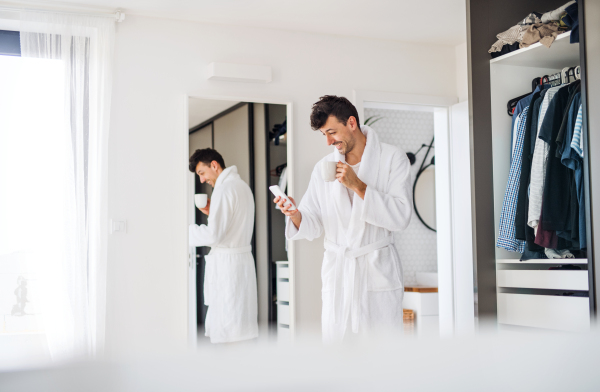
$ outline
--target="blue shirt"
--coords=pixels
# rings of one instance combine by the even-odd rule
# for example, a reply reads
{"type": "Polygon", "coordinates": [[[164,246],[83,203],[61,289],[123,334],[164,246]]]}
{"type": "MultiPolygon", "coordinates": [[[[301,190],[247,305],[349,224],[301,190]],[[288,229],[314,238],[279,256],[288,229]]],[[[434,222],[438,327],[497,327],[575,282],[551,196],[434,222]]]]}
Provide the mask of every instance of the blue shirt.
{"type": "Polygon", "coordinates": [[[523,142],[525,131],[525,125],[529,108],[527,105],[517,117],[516,122],[517,130],[515,146],[512,152],[512,157],[507,186],[504,197],[503,205],[500,218],[499,235],[497,242],[497,247],[505,249],[509,251],[523,253],[525,249],[525,241],[515,239],[515,219],[517,207],[522,162],[523,142]]]}

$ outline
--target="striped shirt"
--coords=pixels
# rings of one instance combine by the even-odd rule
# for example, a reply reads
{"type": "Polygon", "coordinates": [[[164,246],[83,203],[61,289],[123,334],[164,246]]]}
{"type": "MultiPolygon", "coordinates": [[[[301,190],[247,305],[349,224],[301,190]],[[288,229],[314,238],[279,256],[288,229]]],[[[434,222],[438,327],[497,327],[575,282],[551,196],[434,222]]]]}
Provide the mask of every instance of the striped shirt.
{"type": "MultiPolygon", "coordinates": [[[[542,200],[546,168],[546,163],[550,147],[545,141],[537,137],[536,139],[532,163],[529,197],[528,224],[531,228],[536,228],[538,224],[542,209],[542,200]]],[[[550,102],[561,86],[549,88],[540,107],[540,109],[537,132],[538,136],[550,102]]]]}
{"type": "Polygon", "coordinates": [[[583,158],[584,154],[583,148],[582,125],[582,107],[580,104],[573,132],[573,137],[571,143],[571,148],[576,151],[579,156],[583,158]]]}
{"type": "Polygon", "coordinates": [[[497,242],[497,247],[511,251],[523,253],[525,249],[525,241],[515,239],[515,219],[517,207],[522,161],[523,145],[527,115],[529,107],[525,107],[515,122],[517,129],[515,144],[512,154],[512,158],[507,185],[500,217],[499,234],[497,242]]]}

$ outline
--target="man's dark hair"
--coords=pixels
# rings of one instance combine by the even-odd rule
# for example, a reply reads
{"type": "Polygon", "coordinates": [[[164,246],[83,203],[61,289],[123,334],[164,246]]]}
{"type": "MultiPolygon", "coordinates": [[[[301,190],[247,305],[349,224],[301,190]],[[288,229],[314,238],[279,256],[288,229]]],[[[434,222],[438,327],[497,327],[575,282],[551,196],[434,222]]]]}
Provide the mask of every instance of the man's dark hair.
{"type": "Polygon", "coordinates": [[[189,160],[189,169],[192,173],[196,173],[196,168],[199,162],[203,162],[205,165],[210,166],[212,161],[216,161],[220,165],[222,169],[226,168],[223,158],[220,153],[215,150],[211,148],[206,148],[204,149],[199,149],[195,151],[189,160]]]}
{"type": "Polygon", "coordinates": [[[318,102],[314,103],[312,107],[312,112],[310,118],[312,130],[318,130],[324,126],[330,116],[335,116],[339,122],[346,125],[349,117],[354,116],[358,125],[360,126],[359,116],[356,108],[347,98],[330,95],[326,95],[321,97],[318,102]]]}

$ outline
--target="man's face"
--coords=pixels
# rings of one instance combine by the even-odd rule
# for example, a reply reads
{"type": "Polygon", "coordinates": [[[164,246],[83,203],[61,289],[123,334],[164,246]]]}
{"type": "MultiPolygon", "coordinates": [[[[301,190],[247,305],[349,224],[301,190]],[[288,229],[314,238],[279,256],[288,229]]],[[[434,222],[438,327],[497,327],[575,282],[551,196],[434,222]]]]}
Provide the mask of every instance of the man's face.
{"type": "Polygon", "coordinates": [[[334,145],[338,150],[341,155],[345,155],[350,152],[354,148],[356,141],[356,136],[357,126],[356,119],[352,116],[350,117],[345,125],[339,121],[336,117],[332,115],[328,119],[324,126],[320,130],[326,138],[327,146],[334,145]]]}
{"type": "Polygon", "coordinates": [[[217,173],[218,164],[213,160],[209,166],[202,162],[199,162],[196,167],[196,172],[199,176],[201,183],[207,182],[209,184],[214,188],[217,179],[219,175],[218,171],[217,173]]]}

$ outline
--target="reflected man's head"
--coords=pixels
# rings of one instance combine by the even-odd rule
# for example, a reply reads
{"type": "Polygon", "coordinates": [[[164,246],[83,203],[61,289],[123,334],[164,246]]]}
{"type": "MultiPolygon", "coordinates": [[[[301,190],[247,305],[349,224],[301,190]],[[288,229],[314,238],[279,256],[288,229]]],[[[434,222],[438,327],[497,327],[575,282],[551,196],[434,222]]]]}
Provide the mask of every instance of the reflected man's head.
{"type": "Polygon", "coordinates": [[[322,97],[312,106],[311,121],[311,129],[321,131],[326,138],[327,145],[334,145],[342,156],[353,150],[356,143],[357,136],[360,132],[358,112],[355,107],[347,98],[327,95],[322,97]]]}
{"type": "Polygon", "coordinates": [[[201,183],[207,182],[213,187],[214,187],[219,176],[226,167],[222,155],[212,148],[207,148],[205,149],[200,149],[196,150],[189,160],[189,170],[199,176],[201,183]]]}

